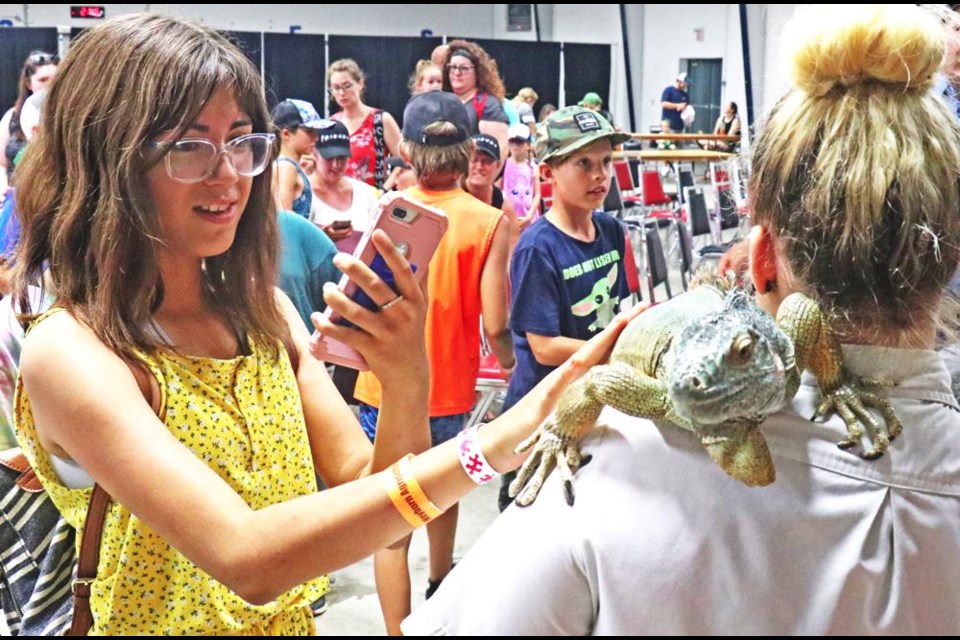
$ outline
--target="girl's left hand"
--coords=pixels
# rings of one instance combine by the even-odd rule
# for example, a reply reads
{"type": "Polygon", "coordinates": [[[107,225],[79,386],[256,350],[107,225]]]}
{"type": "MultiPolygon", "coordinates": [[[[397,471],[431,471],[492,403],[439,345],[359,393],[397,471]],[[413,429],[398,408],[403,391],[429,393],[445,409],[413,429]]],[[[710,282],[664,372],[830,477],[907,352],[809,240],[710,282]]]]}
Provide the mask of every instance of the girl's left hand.
{"type": "Polygon", "coordinates": [[[355,326],[350,327],[333,324],[323,314],[315,313],[310,317],[317,329],[323,334],[346,344],[359,352],[385,388],[403,387],[415,383],[421,383],[429,377],[425,341],[426,299],[409,264],[384,231],[376,230],[372,237],[375,247],[393,274],[397,288],[396,292],[368,266],[353,256],[340,253],[334,259],[334,264],[366,293],[380,308],[376,311],[370,311],[350,299],[332,283],[324,285],[324,299],[331,308],[355,326]]]}

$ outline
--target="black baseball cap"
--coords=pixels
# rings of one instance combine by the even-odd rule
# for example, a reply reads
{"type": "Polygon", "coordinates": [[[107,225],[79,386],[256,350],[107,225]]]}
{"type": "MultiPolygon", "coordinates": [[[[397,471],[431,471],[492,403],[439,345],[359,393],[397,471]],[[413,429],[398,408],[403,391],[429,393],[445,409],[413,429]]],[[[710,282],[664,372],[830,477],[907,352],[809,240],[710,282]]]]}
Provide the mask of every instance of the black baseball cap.
{"type": "Polygon", "coordinates": [[[476,151],[485,153],[491,157],[496,161],[499,162],[501,158],[500,146],[496,138],[488,134],[477,134],[470,137],[470,139],[474,141],[476,146],[476,151]]]}
{"type": "Polygon", "coordinates": [[[470,125],[465,107],[453,93],[440,91],[432,91],[416,95],[409,100],[404,111],[402,137],[410,142],[432,146],[449,146],[465,142],[469,138],[470,125]],[[429,126],[439,122],[446,122],[455,126],[456,131],[448,135],[428,135],[423,131],[429,126]]]}
{"type": "Polygon", "coordinates": [[[350,144],[350,138],[348,130],[342,122],[327,119],[320,122],[317,128],[318,136],[317,141],[315,146],[320,154],[324,159],[332,159],[340,157],[350,157],[352,154],[350,144]]]}

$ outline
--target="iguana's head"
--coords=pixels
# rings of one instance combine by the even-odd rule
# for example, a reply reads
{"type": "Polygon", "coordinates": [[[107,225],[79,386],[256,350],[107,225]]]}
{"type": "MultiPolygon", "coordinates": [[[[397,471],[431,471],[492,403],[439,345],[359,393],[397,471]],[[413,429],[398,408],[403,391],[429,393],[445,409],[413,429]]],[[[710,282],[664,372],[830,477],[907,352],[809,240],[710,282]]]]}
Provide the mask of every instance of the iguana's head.
{"type": "Polygon", "coordinates": [[[792,345],[770,316],[754,305],[743,292],[730,293],[722,311],[707,316],[689,325],[673,340],[668,385],[671,403],[675,412],[688,421],[699,431],[709,432],[710,425],[719,425],[731,420],[754,419],[758,422],[784,405],[787,380],[786,369],[792,362],[792,345]]]}

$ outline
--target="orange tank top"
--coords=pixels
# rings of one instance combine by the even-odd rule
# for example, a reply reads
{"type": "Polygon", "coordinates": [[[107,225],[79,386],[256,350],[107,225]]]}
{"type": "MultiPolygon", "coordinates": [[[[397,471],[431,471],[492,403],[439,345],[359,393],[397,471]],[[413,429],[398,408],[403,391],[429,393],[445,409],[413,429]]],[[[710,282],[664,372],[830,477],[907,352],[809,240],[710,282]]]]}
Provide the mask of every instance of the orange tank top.
{"type": "MultiPolygon", "coordinates": [[[[448,228],[429,264],[428,283],[428,308],[426,322],[426,343],[431,376],[429,416],[437,417],[468,412],[473,406],[476,380],[479,369],[481,303],[480,298],[480,279],[496,229],[503,215],[501,211],[483,203],[461,189],[439,192],[412,187],[404,192],[415,200],[442,210],[448,217],[448,228]]],[[[378,380],[371,372],[359,374],[354,395],[360,401],[375,407],[381,405],[381,388],[378,380]]]]}

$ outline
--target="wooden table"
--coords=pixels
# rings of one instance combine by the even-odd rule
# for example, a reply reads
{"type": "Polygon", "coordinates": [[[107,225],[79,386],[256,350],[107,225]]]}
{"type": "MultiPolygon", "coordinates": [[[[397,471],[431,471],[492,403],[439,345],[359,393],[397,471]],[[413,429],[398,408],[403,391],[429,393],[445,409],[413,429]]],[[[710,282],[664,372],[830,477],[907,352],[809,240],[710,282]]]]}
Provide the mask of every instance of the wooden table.
{"type": "Polygon", "coordinates": [[[737,155],[733,153],[699,149],[682,149],[668,150],[653,149],[649,150],[625,151],[614,152],[614,159],[638,159],[645,162],[723,162],[737,155]]]}
{"type": "Polygon", "coordinates": [[[658,141],[662,140],[679,141],[687,141],[691,142],[702,141],[733,142],[739,142],[742,136],[736,135],[730,135],[706,133],[632,133],[631,136],[637,140],[658,141]]]}

